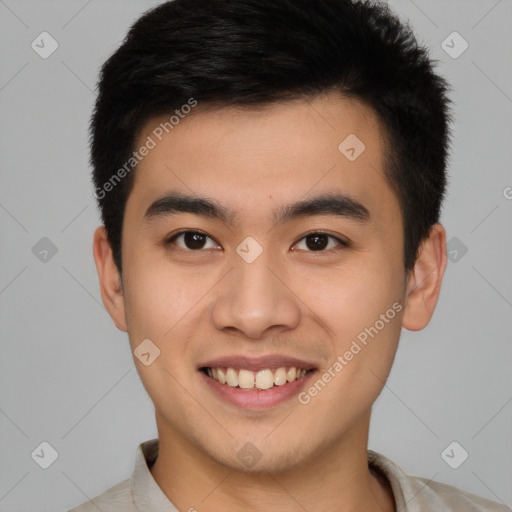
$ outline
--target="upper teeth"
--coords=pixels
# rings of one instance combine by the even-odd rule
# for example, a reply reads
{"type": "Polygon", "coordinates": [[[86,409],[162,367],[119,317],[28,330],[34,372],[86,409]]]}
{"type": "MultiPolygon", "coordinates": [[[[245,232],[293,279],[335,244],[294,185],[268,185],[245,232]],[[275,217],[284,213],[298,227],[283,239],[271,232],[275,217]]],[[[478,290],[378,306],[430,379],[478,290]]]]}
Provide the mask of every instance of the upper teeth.
{"type": "Polygon", "coordinates": [[[265,369],[254,372],[250,370],[242,369],[237,370],[233,368],[207,368],[207,375],[223,384],[226,384],[232,387],[239,387],[245,389],[269,389],[275,385],[280,386],[293,381],[302,377],[307,373],[307,370],[294,367],[287,368],[281,367],[275,370],[274,374],[271,369],[265,369]]]}

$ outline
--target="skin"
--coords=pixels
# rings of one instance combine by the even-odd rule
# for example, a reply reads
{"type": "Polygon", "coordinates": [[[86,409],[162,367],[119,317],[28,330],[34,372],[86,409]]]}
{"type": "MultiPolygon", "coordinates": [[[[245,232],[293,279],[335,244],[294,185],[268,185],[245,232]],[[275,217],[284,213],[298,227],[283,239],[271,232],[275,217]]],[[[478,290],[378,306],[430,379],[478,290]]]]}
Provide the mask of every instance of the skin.
{"type": "MultiPolygon", "coordinates": [[[[414,269],[406,274],[403,264],[403,225],[399,204],[383,173],[384,132],[371,108],[333,92],[311,100],[280,103],[257,110],[201,108],[200,104],[137,165],[134,187],[127,201],[122,236],[123,275],[121,280],[103,226],[94,234],[94,255],[99,277],[102,299],[116,326],[128,333],[132,350],[149,337],[162,354],[148,367],[133,357],[142,382],[153,402],[160,443],[159,457],[150,472],[163,491],[180,510],[315,511],[396,510],[389,484],[368,470],[366,455],[371,408],[388,377],[398,345],[401,329],[420,330],[428,324],[436,305],[446,264],[446,233],[437,223],[422,245],[414,269]],[[209,391],[197,369],[198,362],[221,356],[283,354],[311,361],[322,375],[366,327],[372,326],[396,301],[404,307],[306,406],[294,398],[264,411],[250,411],[228,404],[209,391]],[[350,195],[370,210],[370,222],[324,215],[305,216],[276,227],[272,222],[273,209],[316,194],[335,191],[350,195]],[[144,221],[144,212],[154,200],[171,190],[212,198],[236,211],[238,218],[233,225],[188,213],[144,221]],[[207,233],[202,252],[188,248],[182,237],[165,246],[169,235],[190,228],[207,233]],[[366,144],[365,151],[354,161],[349,161],[337,147],[351,132],[366,144]],[[351,242],[346,248],[333,238],[322,252],[307,246],[304,236],[318,230],[351,242]],[[255,237],[264,251],[249,265],[235,251],[247,236],[255,237]],[[238,451],[249,441],[263,454],[258,463],[249,469],[237,457],[238,451]]],[[[150,120],[141,130],[137,148],[165,117],[150,120]]]]}

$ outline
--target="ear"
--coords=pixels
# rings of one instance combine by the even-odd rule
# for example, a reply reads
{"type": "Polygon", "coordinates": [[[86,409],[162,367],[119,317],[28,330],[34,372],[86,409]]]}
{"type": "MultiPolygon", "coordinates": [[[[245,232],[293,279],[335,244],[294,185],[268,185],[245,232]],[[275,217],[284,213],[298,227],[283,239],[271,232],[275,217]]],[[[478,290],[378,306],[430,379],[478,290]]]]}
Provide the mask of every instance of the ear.
{"type": "Polygon", "coordinates": [[[118,329],[127,332],[124,299],[121,277],[118,269],[114,261],[113,254],[104,226],[100,226],[94,231],[93,254],[98,274],[102,301],[118,329]]]}
{"type": "Polygon", "coordinates": [[[421,245],[418,253],[418,257],[413,268],[409,273],[405,303],[405,310],[402,320],[402,325],[406,330],[417,331],[427,326],[432,316],[439,297],[442,281],[447,263],[446,232],[442,224],[435,224],[431,229],[429,236],[421,245]]]}

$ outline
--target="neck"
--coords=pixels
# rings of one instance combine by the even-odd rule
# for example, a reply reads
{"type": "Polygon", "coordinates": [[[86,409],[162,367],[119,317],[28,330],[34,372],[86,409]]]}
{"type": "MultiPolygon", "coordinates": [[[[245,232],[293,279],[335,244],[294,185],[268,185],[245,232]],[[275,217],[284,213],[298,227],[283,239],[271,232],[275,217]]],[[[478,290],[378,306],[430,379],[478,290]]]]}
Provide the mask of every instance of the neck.
{"type": "Polygon", "coordinates": [[[248,512],[265,510],[269,512],[314,512],[328,510],[343,512],[352,512],[364,510],[395,512],[395,505],[393,495],[387,478],[370,471],[367,461],[367,444],[370,411],[357,426],[342,439],[328,444],[299,466],[277,473],[259,472],[242,472],[220,463],[173,431],[156,413],[159,438],[159,456],[150,470],[156,482],[172,503],[180,510],[219,512],[227,509],[244,510],[248,512]]]}

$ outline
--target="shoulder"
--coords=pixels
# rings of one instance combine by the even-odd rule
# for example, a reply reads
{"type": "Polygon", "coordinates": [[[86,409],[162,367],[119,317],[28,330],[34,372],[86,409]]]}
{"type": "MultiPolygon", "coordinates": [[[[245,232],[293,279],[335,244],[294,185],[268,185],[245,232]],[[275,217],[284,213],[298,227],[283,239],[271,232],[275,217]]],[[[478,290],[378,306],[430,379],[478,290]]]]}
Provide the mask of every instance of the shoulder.
{"type": "Polygon", "coordinates": [[[68,511],[69,512],[98,512],[99,509],[103,512],[117,512],[121,511],[126,512],[137,512],[133,502],[131,490],[131,479],[126,479],[97,496],[87,501],[68,511]]]}
{"type": "Polygon", "coordinates": [[[415,487],[418,491],[424,493],[424,501],[435,510],[440,510],[454,512],[512,512],[512,509],[502,504],[479,496],[454,486],[434,481],[419,477],[409,476],[411,486],[415,487]]]}
{"type": "Polygon", "coordinates": [[[445,512],[512,512],[510,508],[504,505],[471,493],[457,487],[425,478],[406,474],[398,465],[383,455],[368,449],[368,460],[369,464],[384,474],[391,486],[397,509],[406,512],[425,512],[433,510],[439,510],[445,512]]]}

